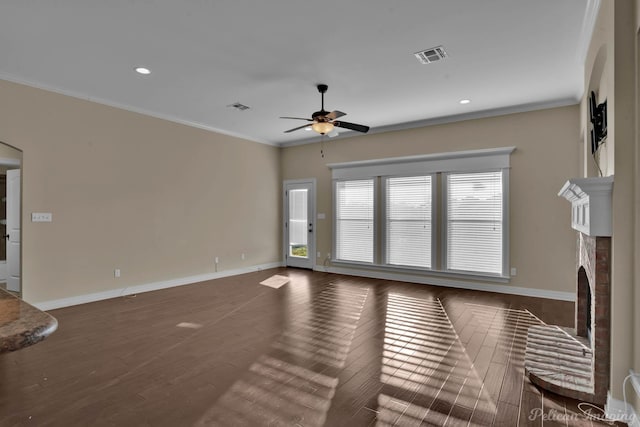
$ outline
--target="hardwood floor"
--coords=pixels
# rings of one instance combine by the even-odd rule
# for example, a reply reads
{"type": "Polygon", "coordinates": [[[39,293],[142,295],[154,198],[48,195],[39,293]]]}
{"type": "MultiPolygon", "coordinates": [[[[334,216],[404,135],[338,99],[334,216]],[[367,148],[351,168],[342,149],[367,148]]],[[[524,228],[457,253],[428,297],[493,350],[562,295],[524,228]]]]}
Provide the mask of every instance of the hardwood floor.
{"type": "Polygon", "coordinates": [[[450,426],[485,425],[508,426],[552,426],[605,425],[584,415],[575,401],[541,392],[525,378],[523,367],[527,327],[544,323],[572,326],[573,303],[336,275],[292,269],[275,269],[52,311],[59,322],[59,330],[42,343],[17,352],[0,355],[0,426],[26,425],[69,426],[193,426],[450,426]],[[291,277],[290,283],[277,290],[258,284],[275,273],[291,277]]]}

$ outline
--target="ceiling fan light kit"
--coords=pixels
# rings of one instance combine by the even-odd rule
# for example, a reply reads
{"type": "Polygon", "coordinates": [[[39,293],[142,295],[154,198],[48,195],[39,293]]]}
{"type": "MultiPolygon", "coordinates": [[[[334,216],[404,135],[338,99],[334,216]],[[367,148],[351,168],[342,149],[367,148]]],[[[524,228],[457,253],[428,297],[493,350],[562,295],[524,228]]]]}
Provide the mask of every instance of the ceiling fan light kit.
{"type": "Polygon", "coordinates": [[[312,129],[316,132],[322,135],[324,135],[330,132],[334,129],[334,124],[330,122],[317,122],[312,125],[312,129]]]}
{"type": "MultiPolygon", "coordinates": [[[[328,86],[325,84],[318,84],[317,88],[321,95],[321,109],[312,114],[311,119],[295,117],[281,117],[279,118],[287,119],[304,120],[308,122],[312,122],[311,129],[321,135],[327,134],[333,131],[335,127],[340,127],[363,133],[367,133],[370,130],[369,126],[334,120],[347,114],[337,110],[330,112],[324,110],[324,93],[328,90],[328,86]]],[[[308,128],[309,124],[308,124],[284,131],[288,133],[304,128],[308,128]]]]}

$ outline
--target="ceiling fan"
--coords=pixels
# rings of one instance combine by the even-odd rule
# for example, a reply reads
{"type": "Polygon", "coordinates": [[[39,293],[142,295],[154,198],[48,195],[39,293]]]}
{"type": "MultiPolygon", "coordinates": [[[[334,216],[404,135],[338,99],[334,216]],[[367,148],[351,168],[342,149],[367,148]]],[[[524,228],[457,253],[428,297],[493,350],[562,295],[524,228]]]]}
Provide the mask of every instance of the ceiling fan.
{"type": "Polygon", "coordinates": [[[370,128],[368,126],[335,120],[347,114],[337,110],[329,112],[324,110],[324,95],[328,88],[327,84],[318,84],[317,88],[321,95],[321,110],[313,113],[310,119],[309,118],[289,117],[279,117],[283,119],[287,119],[304,120],[308,122],[313,122],[292,129],[286,130],[285,133],[288,133],[311,126],[313,130],[321,135],[325,135],[332,131],[335,127],[339,127],[364,133],[368,132],[370,128]]]}

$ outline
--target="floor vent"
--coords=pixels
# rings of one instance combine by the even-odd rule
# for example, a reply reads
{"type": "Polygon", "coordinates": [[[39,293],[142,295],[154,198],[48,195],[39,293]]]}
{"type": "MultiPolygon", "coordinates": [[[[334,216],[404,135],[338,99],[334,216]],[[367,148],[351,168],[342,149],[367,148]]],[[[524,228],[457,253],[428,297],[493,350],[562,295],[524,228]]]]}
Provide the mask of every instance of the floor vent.
{"type": "Polygon", "coordinates": [[[447,57],[447,54],[442,46],[439,46],[422,51],[414,53],[415,57],[423,64],[428,64],[434,62],[439,61],[447,57]]]}
{"type": "Polygon", "coordinates": [[[289,277],[285,276],[278,275],[275,275],[259,283],[262,285],[269,286],[269,287],[277,289],[289,282],[289,277]]]}

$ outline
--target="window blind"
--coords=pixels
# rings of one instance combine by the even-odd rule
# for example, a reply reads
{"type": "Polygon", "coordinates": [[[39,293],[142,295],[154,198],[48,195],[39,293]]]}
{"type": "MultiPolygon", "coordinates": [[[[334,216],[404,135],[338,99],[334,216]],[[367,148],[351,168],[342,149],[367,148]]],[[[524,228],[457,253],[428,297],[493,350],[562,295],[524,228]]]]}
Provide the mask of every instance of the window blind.
{"type": "Polygon", "coordinates": [[[342,181],[336,181],[336,259],[341,260],[373,263],[374,257],[374,179],[342,181]]]}
{"type": "Polygon", "coordinates": [[[308,198],[306,189],[289,190],[289,234],[290,254],[291,256],[291,248],[298,246],[306,246],[308,237],[307,225],[308,221],[307,217],[308,209],[307,202],[308,198]]]}
{"type": "Polygon", "coordinates": [[[451,173],[446,175],[446,236],[447,248],[446,257],[447,269],[486,273],[503,274],[503,194],[502,175],[501,171],[476,173],[451,173]]]}
{"type": "Polygon", "coordinates": [[[427,268],[431,268],[432,228],[432,176],[414,176],[412,177],[394,177],[385,179],[385,202],[386,207],[385,224],[385,230],[386,264],[427,268]]]}

